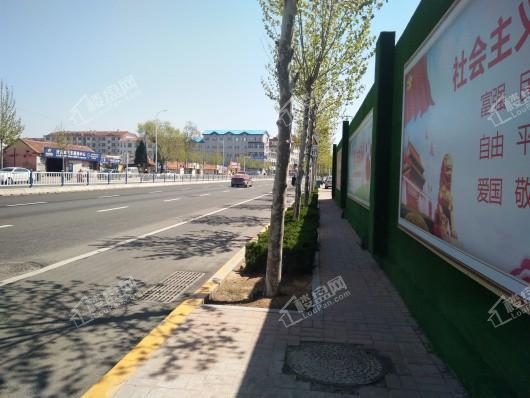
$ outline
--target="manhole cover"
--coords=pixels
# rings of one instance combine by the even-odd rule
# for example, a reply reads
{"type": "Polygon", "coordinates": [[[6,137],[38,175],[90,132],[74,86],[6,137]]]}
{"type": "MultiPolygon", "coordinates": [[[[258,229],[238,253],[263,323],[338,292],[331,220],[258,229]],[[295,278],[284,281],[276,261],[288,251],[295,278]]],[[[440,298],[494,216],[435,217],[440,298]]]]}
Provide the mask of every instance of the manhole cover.
{"type": "Polygon", "coordinates": [[[177,271],[161,282],[148,289],[140,299],[144,301],[154,301],[164,303],[170,303],[176,300],[178,296],[202,277],[205,273],[189,271],[177,271]]]}
{"type": "Polygon", "coordinates": [[[29,272],[39,269],[43,267],[43,265],[35,262],[7,262],[5,263],[0,263],[0,281],[7,279],[29,272]]]}
{"type": "Polygon", "coordinates": [[[312,342],[303,342],[298,346],[287,346],[285,365],[287,370],[295,374],[302,379],[327,386],[346,387],[357,387],[374,383],[383,378],[386,373],[386,367],[383,359],[376,355],[373,350],[365,350],[357,345],[349,344],[312,342]]]}

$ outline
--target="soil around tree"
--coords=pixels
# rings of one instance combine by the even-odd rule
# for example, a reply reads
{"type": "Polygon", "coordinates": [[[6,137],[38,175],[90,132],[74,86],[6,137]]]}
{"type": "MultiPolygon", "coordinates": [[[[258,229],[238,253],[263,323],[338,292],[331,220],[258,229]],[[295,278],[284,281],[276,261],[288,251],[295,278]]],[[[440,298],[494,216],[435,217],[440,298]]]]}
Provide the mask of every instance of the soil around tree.
{"type": "MultiPolygon", "coordinates": [[[[312,275],[308,274],[283,276],[279,289],[279,294],[272,298],[263,297],[264,289],[265,273],[247,273],[242,265],[239,269],[232,271],[206,301],[207,304],[226,305],[236,305],[250,307],[280,309],[284,307],[293,296],[299,297],[303,295],[311,292],[312,275]]],[[[291,303],[288,309],[296,310],[296,307],[291,303]]]]}

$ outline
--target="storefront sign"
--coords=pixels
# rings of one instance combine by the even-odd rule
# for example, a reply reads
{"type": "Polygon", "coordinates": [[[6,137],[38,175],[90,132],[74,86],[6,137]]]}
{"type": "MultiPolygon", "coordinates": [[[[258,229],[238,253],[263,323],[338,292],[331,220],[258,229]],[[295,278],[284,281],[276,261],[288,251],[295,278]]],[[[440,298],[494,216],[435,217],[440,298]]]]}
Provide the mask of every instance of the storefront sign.
{"type": "Polygon", "coordinates": [[[121,162],[122,161],[118,158],[104,157],[101,158],[101,163],[111,165],[119,165],[121,162]]]}
{"type": "Polygon", "coordinates": [[[456,4],[407,64],[404,72],[402,156],[400,190],[400,226],[457,265],[462,266],[490,286],[517,294],[530,284],[530,0],[462,0],[456,4]]]}
{"type": "Polygon", "coordinates": [[[99,153],[86,151],[72,150],[62,150],[58,148],[54,148],[44,147],[44,156],[48,158],[62,158],[64,157],[69,159],[78,160],[82,160],[100,162],[101,156],[99,153]]]}

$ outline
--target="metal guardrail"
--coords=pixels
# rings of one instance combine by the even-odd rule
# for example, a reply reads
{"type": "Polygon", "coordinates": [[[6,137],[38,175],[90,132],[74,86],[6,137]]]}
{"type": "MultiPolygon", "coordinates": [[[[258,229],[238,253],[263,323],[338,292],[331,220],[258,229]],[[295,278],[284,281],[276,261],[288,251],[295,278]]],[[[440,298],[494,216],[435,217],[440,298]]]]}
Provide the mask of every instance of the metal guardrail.
{"type": "MultiPolygon", "coordinates": [[[[19,176],[14,180],[5,181],[0,184],[0,188],[17,187],[52,186],[89,185],[142,183],[157,183],[211,181],[230,180],[231,175],[205,174],[188,174],[166,173],[157,174],[151,173],[111,173],[89,172],[76,173],[72,172],[30,172],[29,176],[19,176]]],[[[253,179],[260,179],[271,178],[271,176],[255,175],[253,179]]]]}

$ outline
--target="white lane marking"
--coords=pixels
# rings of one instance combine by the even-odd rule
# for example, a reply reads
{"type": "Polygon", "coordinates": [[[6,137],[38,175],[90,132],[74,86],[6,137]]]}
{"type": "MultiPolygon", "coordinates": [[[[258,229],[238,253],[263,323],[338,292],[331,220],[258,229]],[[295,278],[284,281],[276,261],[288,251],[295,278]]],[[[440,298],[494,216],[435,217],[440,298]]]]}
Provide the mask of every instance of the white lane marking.
{"type": "Polygon", "coordinates": [[[24,206],[40,204],[45,204],[49,202],[32,202],[30,203],[26,203],[14,204],[6,205],[6,207],[24,206]]]}
{"type": "Polygon", "coordinates": [[[119,207],[107,209],[98,210],[97,212],[106,212],[116,210],[128,208],[128,206],[121,206],[123,207],[119,207]]]}
{"type": "Polygon", "coordinates": [[[164,191],[160,190],[156,190],[158,191],[154,191],[148,192],[151,194],[157,193],[161,193],[164,191]]]}
{"type": "Polygon", "coordinates": [[[167,199],[163,201],[165,202],[168,202],[177,201],[181,199],[182,198],[175,198],[171,199],[167,199]]]}
{"type": "Polygon", "coordinates": [[[59,268],[63,266],[110,250],[123,245],[163,232],[167,231],[172,229],[212,215],[249,202],[261,198],[270,194],[263,194],[253,198],[240,202],[234,204],[193,218],[189,220],[181,222],[138,236],[135,238],[128,239],[106,247],[102,248],[67,259],[60,261],[37,270],[33,271],[0,281],[0,286],[4,286],[51,270],[59,268]]]}
{"type": "Polygon", "coordinates": [[[225,191],[221,191],[224,193],[229,192],[229,190],[223,190],[225,191]]]}
{"type": "Polygon", "coordinates": [[[199,195],[199,197],[207,196],[211,195],[208,193],[203,194],[199,195]]]}
{"type": "Polygon", "coordinates": [[[13,225],[0,225],[0,229],[4,228],[13,227],[13,225]]]}
{"type": "Polygon", "coordinates": [[[114,195],[107,195],[99,197],[100,198],[107,198],[118,197],[121,195],[116,194],[114,195]]]}

